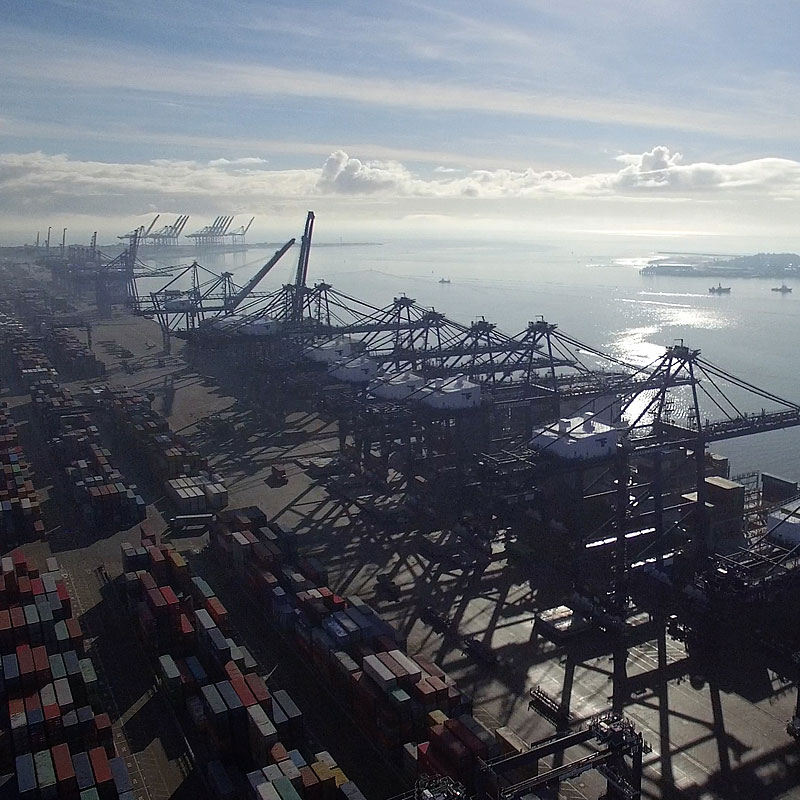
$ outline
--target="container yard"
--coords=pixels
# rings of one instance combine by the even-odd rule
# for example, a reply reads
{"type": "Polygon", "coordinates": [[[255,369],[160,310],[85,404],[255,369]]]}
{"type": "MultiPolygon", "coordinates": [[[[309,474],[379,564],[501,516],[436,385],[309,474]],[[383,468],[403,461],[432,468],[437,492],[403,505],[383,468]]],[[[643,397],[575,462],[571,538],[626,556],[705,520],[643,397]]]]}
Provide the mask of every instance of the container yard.
{"type": "Polygon", "coordinates": [[[202,296],[167,282],[162,290],[139,294],[135,279],[155,276],[136,264],[137,234],[112,262],[4,264],[0,297],[3,569],[0,606],[4,703],[2,785],[23,798],[170,797],[183,790],[219,800],[378,800],[398,796],[489,799],[779,796],[798,779],[797,609],[791,600],[798,567],[797,484],[769,474],[736,474],[713,443],[800,424],[800,406],[729,374],[680,342],[644,370],[630,367],[538,318],[514,336],[485,321],[462,324],[403,295],[380,309],[308,279],[314,215],[307,216],[293,283],[262,293],[257,284],[293,246],[290,239],[244,287],[214,274],[202,296]],[[693,399],[682,417],[669,398],[679,392],[693,399]],[[714,417],[700,403],[700,387],[725,414],[714,417]]]}

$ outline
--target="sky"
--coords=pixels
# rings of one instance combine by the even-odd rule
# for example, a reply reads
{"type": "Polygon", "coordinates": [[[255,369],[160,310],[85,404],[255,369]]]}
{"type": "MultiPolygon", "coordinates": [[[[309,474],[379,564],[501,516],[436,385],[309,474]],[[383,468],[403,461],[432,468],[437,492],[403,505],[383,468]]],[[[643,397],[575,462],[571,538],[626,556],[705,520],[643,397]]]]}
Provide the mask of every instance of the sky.
{"type": "Polygon", "coordinates": [[[95,230],[109,238],[162,215],[192,214],[186,233],[222,214],[235,214],[237,226],[255,215],[250,240],[300,233],[308,208],[317,214],[317,235],[375,240],[383,236],[505,236],[704,235],[724,238],[745,232],[769,242],[794,238],[800,195],[800,66],[795,35],[800,18],[797,0],[506,0],[496,3],[449,0],[388,3],[310,0],[241,2],[125,0],[0,0],[0,244],[34,240],[37,229],[69,227],[71,240],[95,230]]]}

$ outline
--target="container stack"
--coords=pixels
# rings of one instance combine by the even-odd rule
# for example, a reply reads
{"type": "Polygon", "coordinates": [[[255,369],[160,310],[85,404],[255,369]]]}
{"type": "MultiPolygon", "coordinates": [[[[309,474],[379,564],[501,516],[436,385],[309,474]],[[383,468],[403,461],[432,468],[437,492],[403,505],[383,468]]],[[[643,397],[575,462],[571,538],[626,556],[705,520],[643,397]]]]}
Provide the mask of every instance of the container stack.
{"type": "Polygon", "coordinates": [[[27,540],[40,538],[44,535],[45,529],[41,516],[39,496],[34,487],[32,470],[19,443],[18,433],[6,404],[2,403],[0,407],[0,535],[6,544],[18,544],[27,540]]]}
{"type": "Polygon", "coordinates": [[[161,687],[175,707],[183,727],[207,773],[208,782],[215,796],[278,800],[364,800],[356,785],[349,781],[328,752],[309,748],[303,714],[287,691],[267,684],[252,656],[231,637],[229,614],[206,580],[192,575],[182,555],[167,545],[157,545],[145,536],[140,546],[122,543],[124,595],[139,637],[151,659],[161,687]]]}
{"type": "Polygon", "coordinates": [[[50,357],[56,369],[61,373],[67,375],[72,379],[85,379],[103,376],[105,372],[105,366],[102,361],[98,360],[95,354],[75,336],[71,329],[55,327],[43,337],[43,348],[50,357]]]}
{"type": "Polygon", "coordinates": [[[202,473],[198,476],[178,478],[166,481],[164,485],[166,494],[180,514],[194,514],[223,509],[228,504],[228,493],[221,476],[211,473],[202,473]]]}
{"type": "Polygon", "coordinates": [[[149,398],[127,389],[118,389],[107,387],[102,398],[111,406],[116,430],[121,440],[140,456],[154,476],[163,483],[165,492],[181,514],[189,514],[217,510],[228,504],[228,494],[221,477],[207,471],[207,462],[186,440],[173,432],[165,418],[151,408],[149,398]]]}
{"type": "Polygon", "coordinates": [[[454,680],[436,665],[407,653],[401,637],[373,608],[356,596],[340,597],[328,587],[324,567],[313,558],[297,560],[294,538],[275,523],[269,523],[258,508],[223,511],[212,528],[211,544],[259,606],[313,667],[364,733],[396,760],[404,760],[411,778],[417,771],[450,775],[470,784],[479,759],[496,751],[492,735],[470,715],[471,703],[459,690],[454,680]]]}
{"type": "Polygon", "coordinates": [[[35,340],[26,340],[12,346],[11,351],[15,363],[17,378],[27,387],[40,380],[58,380],[58,374],[50,361],[42,351],[35,340]]]}
{"type": "Polygon", "coordinates": [[[48,437],[62,472],[65,488],[76,503],[86,521],[106,530],[135,524],[146,516],[146,506],[136,487],[126,485],[122,475],[110,462],[110,452],[102,447],[99,430],[93,423],[88,409],[82,406],[70,392],[59,384],[58,375],[36,341],[23,338],[24,329],[16,324],[0,325],[0,335],[10,337],[13,363],[20,378],[30,391],[34,413],[48,437]]]}
{"type": "Polygon", "coordinates": [[[79,622],[72,614],[70,597],[55,559],[48,559],[46,571],[40,572],[19,550],[0,561],[0,660],[2,676],[0,695],[5,723],[0,730],[0,768],[3,774],[14,773],[19,798],[119,798],[133,800],[132,786],[124,760],[116,757],[109,714],[94,712],[92,706],[99,708],[97,677],[91,657],[87,655],[79,622]]]}
{"type": "Polygon", "coordinates": [[[99,429],[92,423],[90,415],[75,400],[69,392],[54,381],[39,381],[31,386],[33,406],[43,428],[52,438],[50,442],[56,460],[63,471],[64,487],[75,502],[85,520],[103,530],[132,526],[146,517],[146,504],[134,486],[128,486],[119,470],[112,465],[110,451],[102,446],[99,429]]]}
{"type": "Polygon", "coordinates": [[[173,432],[164,417],[150,407],[150,400],[142,395],[137,395],[127,390],[119,390],[107,388],[104,395],[105,400],[110,398],[115,421],[121,436],[125,438],[133,448],[139,452],[157,478],[162,481],[178,477],[196,475],[199,471],[207,469],[206,462],[198,452],[192,449],[186,440],[173,432]]]}

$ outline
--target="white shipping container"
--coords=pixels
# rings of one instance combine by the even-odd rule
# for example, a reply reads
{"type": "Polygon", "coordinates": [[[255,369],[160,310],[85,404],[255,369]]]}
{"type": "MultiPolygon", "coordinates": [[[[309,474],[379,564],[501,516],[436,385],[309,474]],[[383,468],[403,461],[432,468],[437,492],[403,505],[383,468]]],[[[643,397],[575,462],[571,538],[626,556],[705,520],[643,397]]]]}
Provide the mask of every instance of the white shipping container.
{"type": "Polygon", "coordinates": [[[364,672],[378,684],[383,689],[395,688],[397,684],[397,680],[394,674],[374,655],[369,655],[364,658],[362,665],[364,672]]]}

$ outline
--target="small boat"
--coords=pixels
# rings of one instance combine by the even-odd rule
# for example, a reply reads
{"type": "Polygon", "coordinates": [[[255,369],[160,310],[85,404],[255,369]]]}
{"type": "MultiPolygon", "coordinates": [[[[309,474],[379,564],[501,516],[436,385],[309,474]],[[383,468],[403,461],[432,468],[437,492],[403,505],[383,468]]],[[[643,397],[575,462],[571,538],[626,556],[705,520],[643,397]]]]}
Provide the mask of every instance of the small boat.
{"type": "Polygon", "coordinates": [[[792,287],[788,287],[784,282],[780,287],[772,287],[771,291],[780,293],[784,294],[792,292],[792,287]]]}
{"type": "Polygon", "coordinates": [[[731,290],[731,287],[723,287],[720,282],[717,287],[710,287],[708,291],[713,294],[730,294],[731,290]]]}
{"type": "Polygon", "coordinates": [[[440,284],[450,284],[451,281],[449,279],[445,278],[440,278],[439,281],[440,284]]]}

